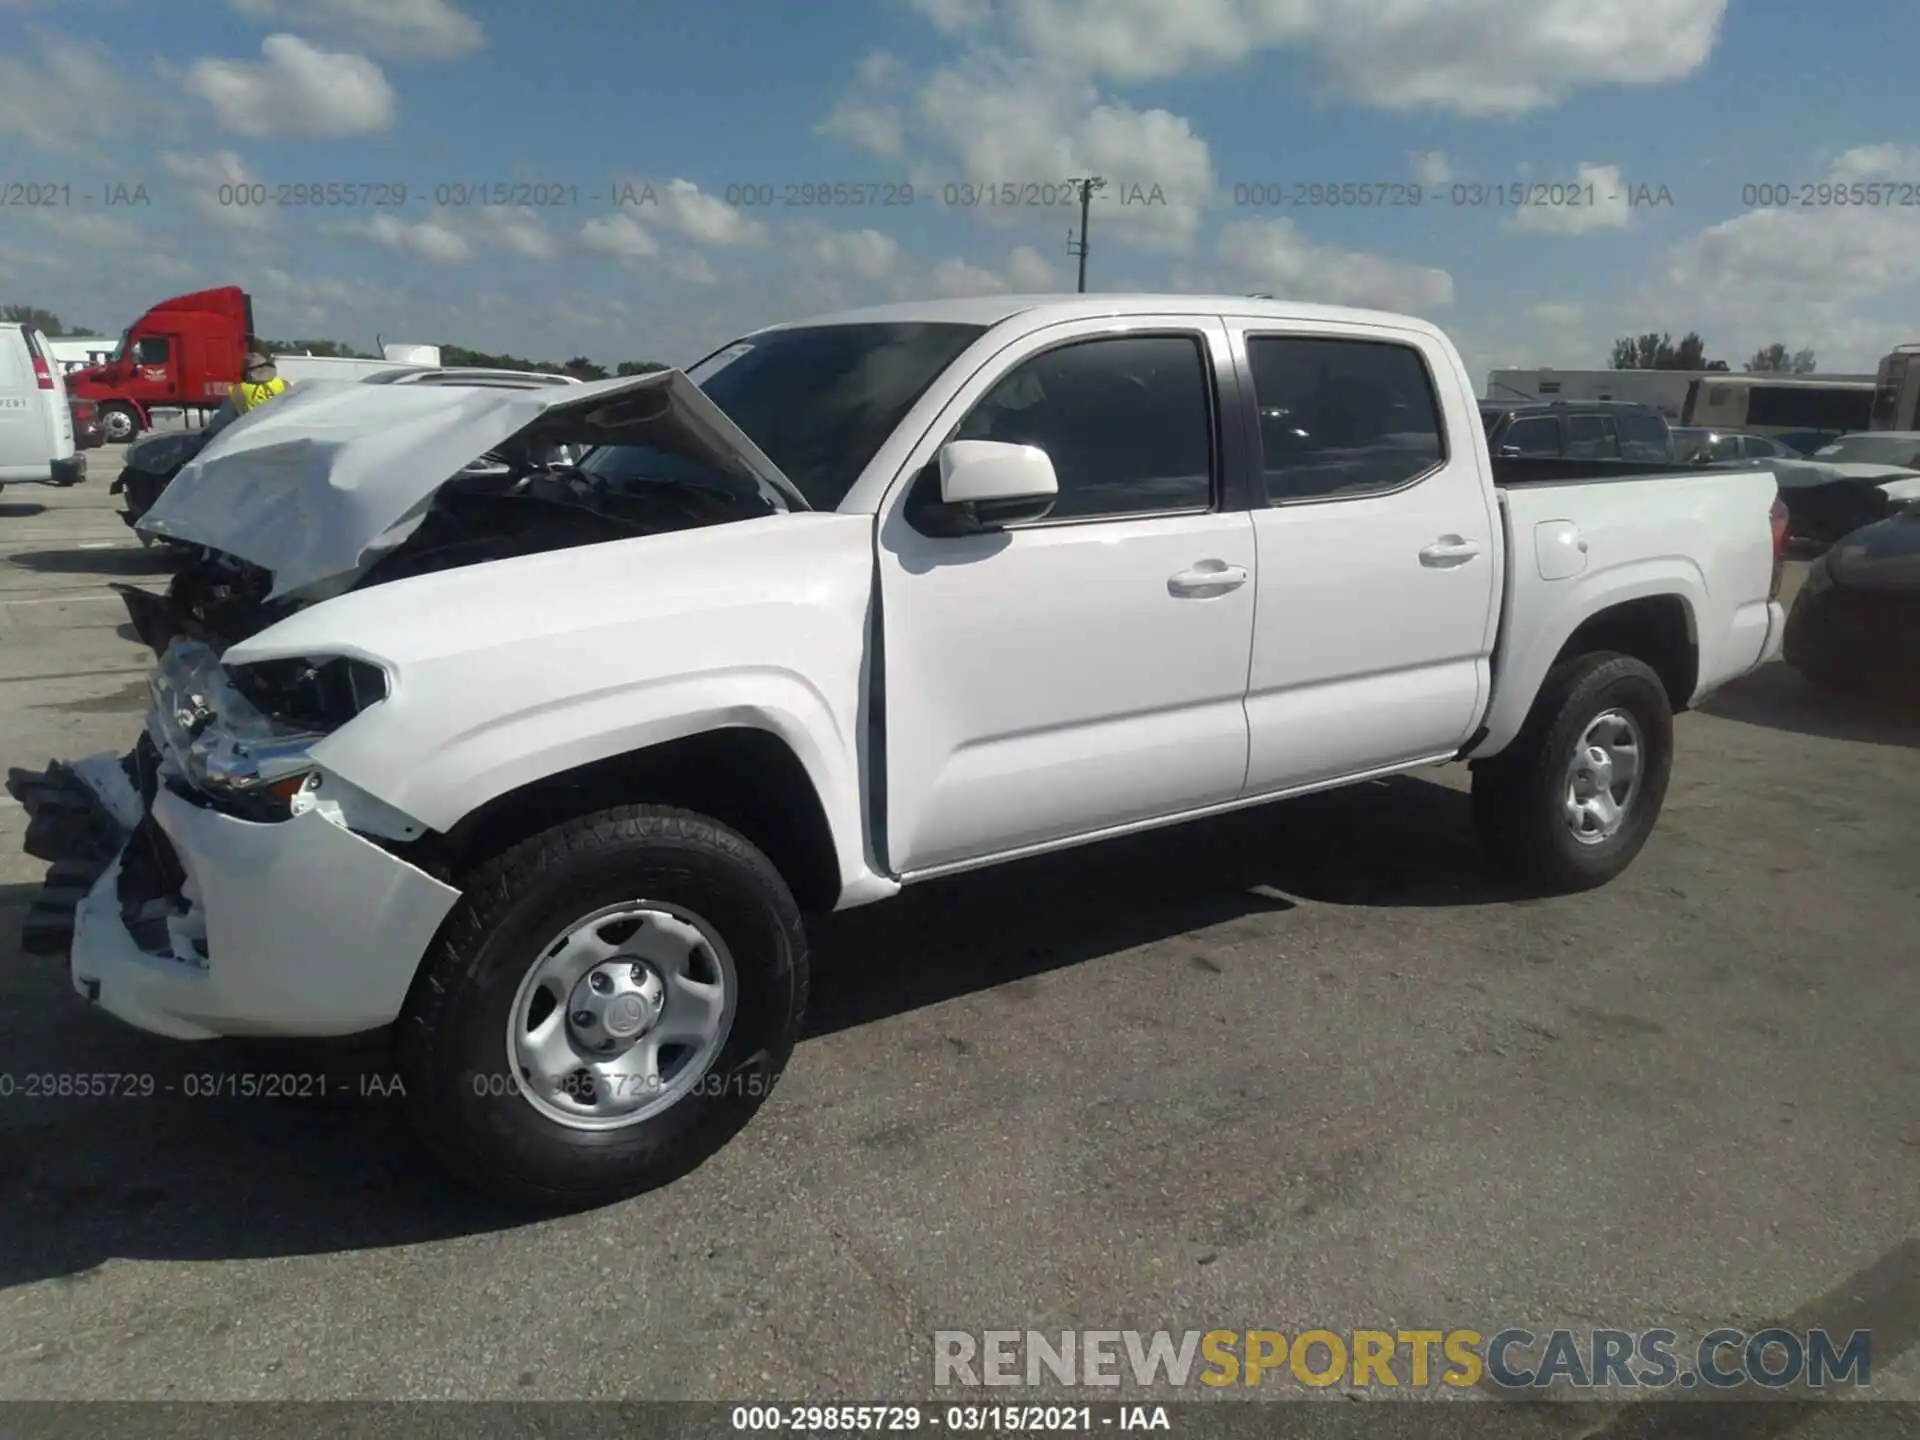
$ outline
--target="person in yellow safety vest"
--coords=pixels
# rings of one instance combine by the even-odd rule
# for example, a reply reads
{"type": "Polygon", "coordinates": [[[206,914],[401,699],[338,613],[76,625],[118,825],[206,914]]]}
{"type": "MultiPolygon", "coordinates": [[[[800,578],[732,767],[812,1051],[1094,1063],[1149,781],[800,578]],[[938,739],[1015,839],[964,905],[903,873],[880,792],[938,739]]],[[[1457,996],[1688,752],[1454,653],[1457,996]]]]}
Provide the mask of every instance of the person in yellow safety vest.
{"type": "Polygon", "coordinates": [[[230,394],[237,412],[242,414],[283,392],[288,383],[279,377],[273,359],[261,351],[250,351],[246,358],[243,380],[231,388],[230,394]]]}
{"type": "Polygon", "coordinates": [[[207,428],[209,438],[246,413],[285,391],[289,383],[279,377],[272,357],[256,345],[250,345],[245,358],[242,381],[229,387],[228,395],[216,412],[207,428]]]}

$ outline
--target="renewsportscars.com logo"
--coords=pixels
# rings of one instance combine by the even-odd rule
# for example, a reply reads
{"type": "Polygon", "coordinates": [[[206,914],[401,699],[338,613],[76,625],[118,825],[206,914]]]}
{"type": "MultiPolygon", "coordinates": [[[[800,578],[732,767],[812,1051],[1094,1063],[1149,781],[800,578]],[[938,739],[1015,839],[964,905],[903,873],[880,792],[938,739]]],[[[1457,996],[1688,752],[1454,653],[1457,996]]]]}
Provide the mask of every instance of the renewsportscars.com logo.
{"type": "Polygon", "coordinates": [[[1673,1330],[1555,1329],[1542,1333],[1512,1327],[1487,1335],[1475,1330],[1308,1329],[1290,1335],[1279,1331],[935,1331],[934,1382],[937,1387],[1066,1385],[1100,1387],[1303,1385],[1309,1387],[1406,1388],[1491,1386],[1499,1390],[1537,1392],[1551,1388],[1725,1390],[1746,1386],[1823,1390],[1842,1383],[1864,1388],[1871,1384],[1871,1331],[1856,1330],[1839,1343],[1826,1331],[1715,1329],[1689,1343],[1673,1330]]]}

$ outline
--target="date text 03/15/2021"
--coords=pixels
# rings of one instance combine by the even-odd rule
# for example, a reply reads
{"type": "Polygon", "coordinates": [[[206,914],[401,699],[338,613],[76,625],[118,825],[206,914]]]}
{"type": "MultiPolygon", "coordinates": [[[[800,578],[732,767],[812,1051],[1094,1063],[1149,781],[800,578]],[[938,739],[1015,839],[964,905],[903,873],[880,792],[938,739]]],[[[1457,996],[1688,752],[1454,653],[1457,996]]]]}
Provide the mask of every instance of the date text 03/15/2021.
{"type": "Polygon", "coordinates": [[[1166,1406],[1153,1404],[1069,1405],[965,1404],[942,1406],[898,1405],[772,1405],[736,1405],[730,1412],[730,1427],[737,1432],[797,1432],[815,1435],[910,1433],[928,1431],[967,1434],[1043,1433],[1052,1432],[1080,1433],[1101,1430],[1172,1430],[1166,1406]]]}

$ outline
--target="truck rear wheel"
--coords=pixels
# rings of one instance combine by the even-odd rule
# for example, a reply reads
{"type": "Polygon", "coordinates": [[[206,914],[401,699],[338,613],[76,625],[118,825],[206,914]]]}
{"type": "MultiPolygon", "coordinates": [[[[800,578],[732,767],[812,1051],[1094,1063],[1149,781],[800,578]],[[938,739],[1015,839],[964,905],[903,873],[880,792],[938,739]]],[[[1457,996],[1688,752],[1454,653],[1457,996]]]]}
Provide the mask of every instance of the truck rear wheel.
{"type": "Polygon", "coordinates": [[[745,838],[699,814],[653,806],[626,806],[597,813],[536,835],[476,869],[415,985],[399,1035],[399,1065],[416,1131],[442,1163],[479,1190],[545,1208],[579,1208],[623,1199],[679,1178],[728,1142],[771,1095],[798,1038],[808,990],[808,951],[796,903],[773,864],[745,838]]]}
{"type": "Polygon", "coordinates": [[[1662,681],[1643,661],[1615,653],[1596,653],[1567,660],[1550,672],[1522,731],[1501,755],[1474,767],[1472,798],[1474,822],[1482,846],[1498,863],[1526,882],[1553,892],[1579,892],[1608,883],[1630,865],[1650,836],[1664,802],[1672,767],[1672,710],[1662,681]]]}

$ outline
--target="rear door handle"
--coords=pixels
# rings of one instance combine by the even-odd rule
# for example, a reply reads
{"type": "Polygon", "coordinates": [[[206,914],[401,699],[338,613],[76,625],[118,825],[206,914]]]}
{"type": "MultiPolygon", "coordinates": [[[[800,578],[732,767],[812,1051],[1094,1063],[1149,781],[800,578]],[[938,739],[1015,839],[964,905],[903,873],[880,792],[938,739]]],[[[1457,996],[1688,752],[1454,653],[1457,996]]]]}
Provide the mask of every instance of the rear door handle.
{"type": "Polygon", "coordinates": [[[1478,556],[1481,548],[1478,543],[1455,535],[1448,535],[1425,547],[1419,553],[1420,562],[1427,567],[1444,568],[1462,564],[1478,556]]]}
{"type": "Polygon", "coordinates": [[[1180,597],[1218,595],[1237,589],[1247,581],[1249,573],[1246,568],[1227,564],[1217,559],[1202,560],[1192,568],[1175,574],[1167,581],[1170,594],[1180,597]]]}

